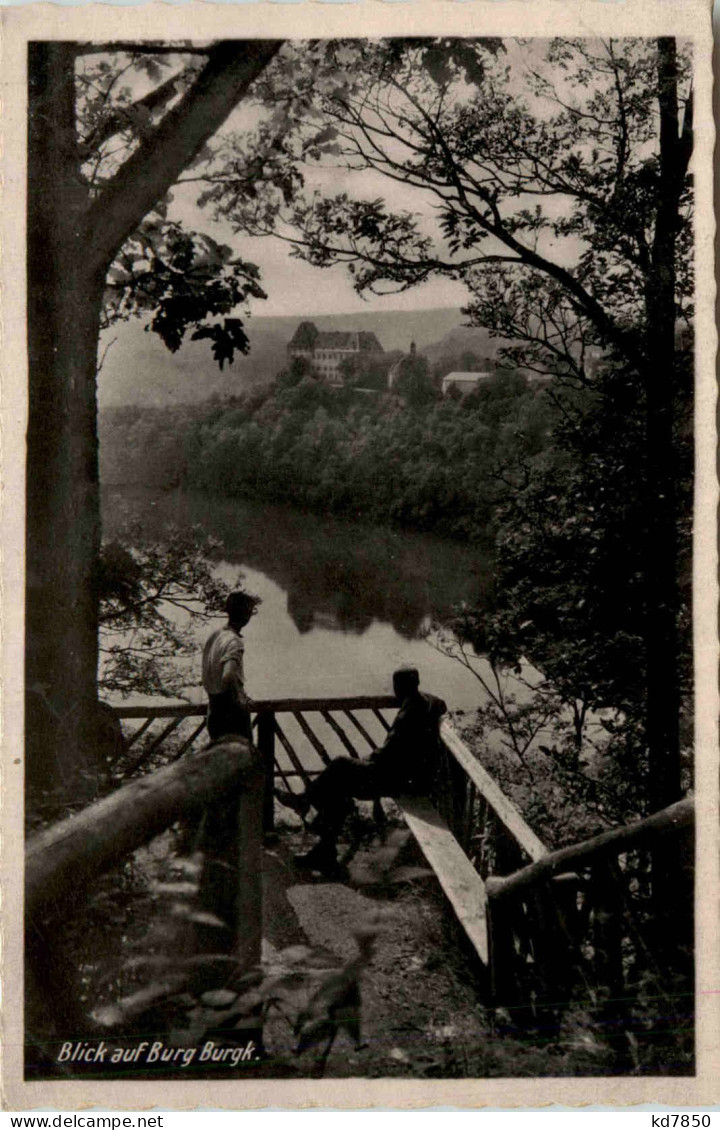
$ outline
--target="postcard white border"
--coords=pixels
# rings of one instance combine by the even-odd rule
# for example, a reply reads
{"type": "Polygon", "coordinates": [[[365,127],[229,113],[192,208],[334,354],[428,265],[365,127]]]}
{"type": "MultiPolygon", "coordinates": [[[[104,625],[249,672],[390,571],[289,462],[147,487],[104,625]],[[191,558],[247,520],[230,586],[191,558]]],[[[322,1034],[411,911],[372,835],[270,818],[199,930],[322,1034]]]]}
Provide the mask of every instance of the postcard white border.
{"type": "Polygon", "coordinates": [[[2,111],[0,122],[3,149],[2,292],[2,525],[3,941],[4,1104],[6,1109],[50,1108],[62,1110],[164,1108],[182,1110],[197,1107],[239,1110],[265,1107],[362,1109],[375,1106],[403,1109],[438,1106],[462,1108],[605,1104],[620,1106],[656,1102],[679,1108],[720,1102],[720,974],[718,790],[717,597],[715,434],[715,370],[712,71],[710,0],[463,0],[359,0],[353,3],[259,1],[245,4],[152,4],[125,7],[32,5],[2,9],[2,111]],[[26,419],[25,243],[26,42],[30,39],[94,39],[382,36],[397,34],[460,36],[639,36],[680,35],[695,40],[696,144],[694,162],[697,204],[697,472],[694,577],[695,609],[698,870],[697,901],[698,1068],[696,1078],[591,1078],[443,1080],[211,1081],[130,1082],[90,1081],[27,1083],[22,1082],[22,700],[24,552],[24,435],[26,419]]]}

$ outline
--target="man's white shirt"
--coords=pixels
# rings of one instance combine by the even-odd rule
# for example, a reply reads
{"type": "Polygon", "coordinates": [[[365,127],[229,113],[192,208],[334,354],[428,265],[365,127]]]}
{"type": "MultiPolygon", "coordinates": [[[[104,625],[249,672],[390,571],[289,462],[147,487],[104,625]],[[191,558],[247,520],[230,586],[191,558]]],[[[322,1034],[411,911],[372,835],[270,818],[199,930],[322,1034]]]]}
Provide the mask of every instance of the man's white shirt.
{"type": "Polygon", "coordinates": [[[223,692],[223,675],[225,663],[234,662],[240,682],[244,685],[244,643],[240,634],[233,629],[226,626],[217,630],[210,635],[204,646],[202,662],[202,682],[207,695],[217,695],[223,692]]]}

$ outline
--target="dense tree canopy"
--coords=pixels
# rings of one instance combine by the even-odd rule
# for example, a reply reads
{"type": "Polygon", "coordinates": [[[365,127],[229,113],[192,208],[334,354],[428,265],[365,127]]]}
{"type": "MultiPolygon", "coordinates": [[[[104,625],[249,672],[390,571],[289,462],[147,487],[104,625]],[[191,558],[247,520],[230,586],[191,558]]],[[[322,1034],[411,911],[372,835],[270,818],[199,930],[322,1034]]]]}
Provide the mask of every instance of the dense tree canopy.
{"type": "Polygon", "coordinates": [[[286,372],[274,388],[258,391],[208,408],[144,411],[142,418],[123,410],[105,413],[102,420],[102,471],[106,483],[128,482],[163,487],[181,484],[219,494],[288,502],[301,506],[488,543],[494,531],[497,507],[513,485],[505,469],[544,450],[553,416],[552,405],[523,382],[501,376],[470,396],[456,400],[431,396],[418,399],[414,390],[366,395],[343,389],[331,389],[310,374],[291,382],[286,372]]]}
{"type": "MultiPolygon", "coordinates": [[[[360,91],[334,91],[322,101],[334,156],[342,166],[402,183],[422,206],[432,201],[439,221],[435,228],[420,214],[390,208],[382,198],[366,199],[315,191],[285,210],[282,232],[300,255],[318,268],[345,263],[358,291],[382,293],[416,286],[435,273],[462,280],[469,289],[468,317],[515,343],[505,360],[552,377],[555,385],[587,385],[600,393],[603,411],[618,392],[619,384],[596,377],[607,368],[624,375],[635,394],[627,412],[642,419],[640,475],[632,484],[642,500],[639,505],[647,739],[651,752],[654,799],[657,807],[677,797],[679,786],[679,625],[684,615],[680,596],[678,531],[683,500],[677,486],[688,463],[681,449],[688,421],[690,367],[687,360],[692,313],[692,200],[689,164],[692,151],[692,96],[689,61],[672,38],[653,40],[564,40],[516,45],[470,69],[448,54],[439,66],[418,66],[412,50],[367,70],[369,84],[360,91]],[[526,52],[519,69],[517,50],[526,52]]],[[[265,227],[261,213],[236,207],[220,194],[223,207],[239,223],[265,227]]]]}
{"type": "MultiPolygon", "coordinates": [[[[63,724],[37,737],[37,756],[62,742],[79,748],[93,729],[80,721],[93,700],[97,661],[99,531],[95,378],[99,326],[141,312],[172,350],[187,334],[208,340],[220,365],[248,346],[238,306],[263,296],[258,271],[229,248],[173,220],[168,193],[175,183],[200,182],[200,202],[242,232],[282,235],[313,266],[346,263],[359,292],[407,289],[438,273],[466,284],[470,319],[513,343],[503,356],[509,368],[552,375],[557,412],[577,411],[562,395],[588,391],[576,421],[596,403],[620,425],[623,435],[643,453],[637,475],[643,648],[648,691],[647,736],[654,753],[658,804],[677,792],[678,643],[678,526],[689,393],[688,339],[675,331],[692,319],[689,65],[673,39],[502,44],[493,40],[397,39],[277,44],[38,44],[32,49],[30,101],[30,463],[37,471],[28,484],[28,685],[63,724]],[[338,166],[401,184],[420,212],[395,210],[379,196],[366,200],[324,192],[317,175],[338,166]],[[248,119],[207,146],[234,107],[253,102],[248,119]]],[[[276,474],[302,475],[317,453],[341,446],[337,414],[314,377],[290,370],[285,386],[241,425],[250,448],[278,433],[276,474]],[[304,414],[297,464],[282,460],[304,414]]],[[[535,492],[566,485],[563,502],[593,494],[594,456],[558,433],[558,463],[536,466],[521,447],[509,446],[501,474],[510,486],[501,551],[509,554],[535,492]]],[[[411,412],[392,426],[398,434],[421,426],[418,410],[438,423],[466,404],[433,406],[435,376],[418,359],[405,365],[403,397],[411,412]]],[[[439,512],[429,470],[410,509],[439,512]]],[[[615,536],[595,507],[591,527],[605,539],[615,536]]],[[[343,482],[328,462],[327,484],[343,482]]],[[[548,536],[557,560],[565,543],[548,536]]],[[[443,507],[454,504],[443,486],[443,507]]]]}

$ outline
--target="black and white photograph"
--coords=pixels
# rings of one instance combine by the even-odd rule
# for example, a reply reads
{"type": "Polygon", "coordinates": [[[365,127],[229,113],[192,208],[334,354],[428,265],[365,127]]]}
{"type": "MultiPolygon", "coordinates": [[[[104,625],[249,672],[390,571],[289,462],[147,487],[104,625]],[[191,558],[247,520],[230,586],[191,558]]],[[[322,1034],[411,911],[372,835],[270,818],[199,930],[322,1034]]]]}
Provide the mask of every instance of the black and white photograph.
{"type": "Polygon", "coordinates": [[[701,884],[716,911],[717,750],[698,708],[714,653],[715,606],[698,595],[714,551],[697,548],[712,516],[712,397],[712,287],[698,282],[699,224],[711,225],[710,10],[688,2],[685,19],[612,21],[611,5],[571,33],[548,18],[544,32],[471,3],[426,26],[395,11],[394,30],[333,12],[286,37],[276,4],[266,16],[192,19],[189,7],[143,25],[142,11],[74,11],[70,31],[35,23],[18,47],[25,84],[14,96],[27,151],[15,185],[23,197],[25,322],[14,329],[27,401],[13,424],[24,462],[16,680],[4,742],[24,868],[22,974],[18,971],[18,1086],[74,1084],[87,1096],[126,1083],[128,1097],[190,1084],[240,1109],[269,1087],[305,1084],[309,1106],[355,1079],[370,1106],[376,1083],[425,1095],[506,1081],[509,1095],[535,1080],[603,1094],[603,1083],[638,1085],[638,1096],[689,1093],[707,1064],[697,1018],[717,1027],[717,932],[699,926],[701,884]]]}

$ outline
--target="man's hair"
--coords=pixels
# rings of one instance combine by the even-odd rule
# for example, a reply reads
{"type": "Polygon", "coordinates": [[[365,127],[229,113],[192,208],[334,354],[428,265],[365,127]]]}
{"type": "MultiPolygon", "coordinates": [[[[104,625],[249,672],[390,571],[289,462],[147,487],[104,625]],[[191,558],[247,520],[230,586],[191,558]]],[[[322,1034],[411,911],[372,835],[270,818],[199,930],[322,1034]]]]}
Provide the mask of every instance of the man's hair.
{"type": "Polygon", "coordinates": [[[411,666],[403,666],[393,672],[393,683],[408,689],[418,689],[420,681],[418,669],[411,666]]]}
{"type": "Polygon", "coordinates": [[[235,622],[240,620],[247,621],[256,612],[261,600],[258,596],[239,590],[230,593],[227,598],[225,608],[230,622],[235,622]]]}

